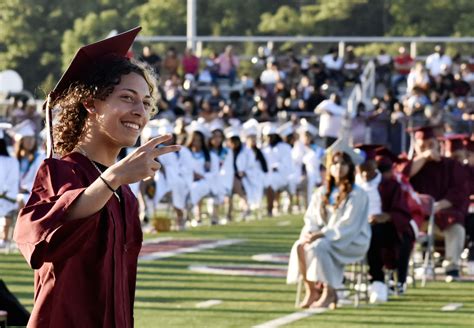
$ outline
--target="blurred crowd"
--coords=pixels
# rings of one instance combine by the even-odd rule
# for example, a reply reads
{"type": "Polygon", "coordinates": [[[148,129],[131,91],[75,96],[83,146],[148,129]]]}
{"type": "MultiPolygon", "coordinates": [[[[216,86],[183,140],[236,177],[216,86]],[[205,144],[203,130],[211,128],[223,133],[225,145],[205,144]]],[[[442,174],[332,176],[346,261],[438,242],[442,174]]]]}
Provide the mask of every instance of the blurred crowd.
{"type": "MultiPolygon", "coordinates": [[[[265,215],[270,217],[282,212],[299,213],[307,209],[313,192],[325,179],[324,151],[345,133],[354,144],[377,144],[408,160],[416,158],[416,153],[413,128],[426,126],[433,127],[436,135],[432,147],[438,149],[440,157],[452,157],[466,169],[465,181],[474,182],[469,172],[474,166],[472,143],[474,104],[471,91],[474,84],[474,56],[448,56],[439,44],[426,59],[411,58],[404,47],[400,47],[397,54],[390,54],[383,50],[374,58],[376,91],[371,101],[357,103],[357,112],[348,113],[346,104],[349,91],[354,85],[365,83],[363,72],[369,60],[356,55],[356,49],[349,45],[341,58],[336,48],[330,48],[323,57],[312,54],[302,55],[291,49],[275,55],[269,48],[261,47],[255,57],[248,59],[237,55],[232,46],[227,46],[220,54],[213,52],[206,58],[199,58],[188,48],[181,54],[171,46],[164,55],[155,53],[150,46],[145,46],[139,58],[154,68],[160,82],[159,112],[144,129],[139,142],[143,143],[156,136],[168,133],[174,135],[170,142],[182,145],[181,151],[160,157],[162,167],[153,180],[144,181],[131,187],[141,203],[141,216],[145,224],[150,223],[157,215],[160,204],[167,204],[174,219],[173,228],[180,230],[201,224],[208,217],[211,224],[222,224],[237,219],[242,220],[265,215]],[[249,60],[248,71],[241,68],[244,60],[249,60]],[[458,140],[455,148],[451,147],[451,139],[458,140]]],[[[0,139],[1,186],[0,191],[0,224],[4,227],[2,244],[8,242],[15,213],[25,204],[38,164],[44,159],[42,132],[43,120],[41,109],[34,100],[12,95],[10,102],[3,106],[0,139]]],[[[466,226],[467,240],[472,245],[472,232],[466,226]]],[[[438,201],[444,196],[431,195],[438,201]]],[[[468,205],[464,214],[468,217],[468,205]]]]}

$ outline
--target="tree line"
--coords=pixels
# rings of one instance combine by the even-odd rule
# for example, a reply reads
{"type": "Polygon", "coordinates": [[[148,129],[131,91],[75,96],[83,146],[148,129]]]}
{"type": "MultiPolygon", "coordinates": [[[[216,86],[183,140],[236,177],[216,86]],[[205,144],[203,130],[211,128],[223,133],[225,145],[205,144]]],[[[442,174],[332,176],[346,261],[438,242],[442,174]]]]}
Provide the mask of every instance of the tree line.
{"type": "MultiPolygon", "coordinates": [[[[469,0],[243,0],[197,0],[197,35],[305,35],[328,36],[472,36],[474,32],[473,16],[474,1],[469,0]]],[[[112,30],[123,31],[137,25],[144,27],[141,35],[186,35],[186,0],[103,0],[89,1],[67,0],[1,0],[0,5],[0,70],[11,69],[18,71],[25,81],[25,87],[40,97],[52,88],[78,47],[105,37],[112,30]]]]}

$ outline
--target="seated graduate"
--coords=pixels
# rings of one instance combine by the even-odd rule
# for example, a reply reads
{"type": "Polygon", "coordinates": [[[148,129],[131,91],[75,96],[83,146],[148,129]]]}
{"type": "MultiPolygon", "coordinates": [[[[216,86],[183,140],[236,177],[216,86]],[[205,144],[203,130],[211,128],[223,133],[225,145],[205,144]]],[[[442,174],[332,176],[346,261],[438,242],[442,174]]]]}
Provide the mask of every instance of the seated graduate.
{"type": "Polygon", "coordinates": [[[373,206],[369,205],[369,223],[371,224],[372,234],[371,242],[367,257],[369,266],[369,272],[371,276],[371,285],[369,289],[369,295],[371,303],[380,302],[388,301],[388,289],[385,283],[383,267],[397,269],[398,277],[398,292],[404,292],[410,254],[414,240],[414,232],[410,223],[411,215],[407,200],[400,184],[393,175],[392,167],[394,162],[398,162],[398,158],[385,147],[378,145],[362,145],[358,147],[365,155],[365,162],[359,166],[359,172],[356,178],[356,183],[363,189],[367,191],[369,198],[369,204],[374,202],[373,206]]]}
{"type": "Polygon", "coordinates": [[[415,155],[413,159],[404,164],[403,172],[408,178],[415,191],[432,196],[435,201],[435,222],[438,228],[443,231],[445,242],[445,257],[443,263],[446,274],[454,279],[459,278],[460,257],[464,247],[465,235],[464,223],[467,212],[469,193],[467,185],[467,175],[461,164],[456,160],[445,157],[441,155],[439,142],[436,137],[433,127],[427,126],[414,129],[414,143],[415,155]]]}
{"type": "Polygon", "coordinates": [[[28,201],[19,214],[14,238],[21,252],[35,272],[35,301],[28,327],[68,327],[80,325],[86,327],[132,327],[138,255],[141,248],[142,234],[138,213],[138,203],[128,185],[153,176],[160,166],[156,159],[159,155],[179,150],[179,146],[155,147],[170,137],[165,136],[151,140],[118,162],[117,158],[122,148],[133,146],[154,111],[156,100],[156,83],[151,71],[132,59],[125,56],[141,27],[81,48],[55,88],[49,95],[46,110],[48,133],[48,157],[40,166],[28,201]],[[53,105],[58,112],[53,128],[54,142],[51,133],[53,105]],[[62,158],[51,158],[53,153],[62,158]]]}
{"type": "Polygon", "coordinates": [[[467,157],[466,164],[469,174],[469,191],[470,195],[469,202],[469,208],[468,215],[466,218],[466,224],[467,244],[469,253],[468,254],[468,261],[467,266],[468,270],[468,274],[474,275],[474,182],[474,140],[471,136],[471,138],[466,138],[465,143],[466,148],[467,152],[467,157]]]}
{"type": "Polygon", "coordinates": [[[366,192],[355,185],[355,165],[360,164],[362,159],[347,143],[346,139],[339,139],[327,151],[327,175],[323,186],[317,189],[314,193],[304,218],[305,224],[301,232],[299,240],[294,243],[290,256],[287,279],[287,283],[295,283],[301,274],[305,285],[306,295],[300,306],[304,308],[311,307],[318,308],[334,306],[337,302],[336,289],[342,286],[345,265],[358,261],[364,258],[369,247],[371,235],[371,230],[367,219],[368,215],[368,198],[366,192]]]}

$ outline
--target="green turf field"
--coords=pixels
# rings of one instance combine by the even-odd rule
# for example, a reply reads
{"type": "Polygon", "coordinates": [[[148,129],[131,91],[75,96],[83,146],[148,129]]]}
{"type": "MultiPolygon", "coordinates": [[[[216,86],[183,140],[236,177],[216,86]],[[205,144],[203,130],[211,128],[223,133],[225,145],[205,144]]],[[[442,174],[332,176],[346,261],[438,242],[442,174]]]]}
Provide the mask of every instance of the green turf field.
{"type": "MultiPolygon", "coordinates": [[[[195,228],[184,232],[160,234],[159,237],[218,239],[245,239],[244,243],[195,253],[185,254],[163,260],[140,262],[139,269],[135,308],[136,327],[251,327],[295,312],[294,306],[295,286],[287,286],[283,278],[241,277],[203,274],[189,271],[188,266],[192,264],[258,264],[251,259],[252,255],[263,253],[279,253],[288,252],[293,242],[297,238],[302,223],[301,216],[289,216],[242,223],[236,223],[225,226],[195,228]],[[223,300],[221,304],[208,308],[201,309],[194,307],[198,303],[212,299],[223,300]],[[278,222],[289,221],[288,226],[277,226],[278,222]]],[[[425,288],[410,288],[405,296],[393,297],[387,304],[372,306],[364,305],[358,309],[347,306],[296,321],[284,327],[474,327],[474,283],[459,283],[429,282],[425,288]],[[442,312],[440,308],[449,303],[464,303],[461,308],[453,312],[442,312]]],[[[5,280],[8,286],[30,310],[32,306],[33,274],[19,254],[4,255],[0,254],[0,277],[5,280]]],[[[146,236],[152,239],[157,236],[146,236]]]]}

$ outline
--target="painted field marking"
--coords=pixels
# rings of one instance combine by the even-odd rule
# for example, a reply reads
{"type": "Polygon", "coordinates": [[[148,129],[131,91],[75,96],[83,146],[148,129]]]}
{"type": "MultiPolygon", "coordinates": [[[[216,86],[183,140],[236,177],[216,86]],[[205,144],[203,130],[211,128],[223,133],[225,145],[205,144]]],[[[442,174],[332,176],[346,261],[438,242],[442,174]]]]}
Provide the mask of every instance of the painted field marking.
{"type": "Polygon", "coordinates": [[[174,239],[171,237],[156,237],[158,238],[148,239],[144,240],[142,244],[145,245],[158,243],[168,241],[174,239]]]}
{"type": "Polygon", "coordinates": [[[259,262],[268,262],[282,264],[288,264],[289,258],[289,254],[287,253],[265,253],[263,254],[257,254],[252,256],[252,260],[259,262]]]}
{"type": "Polygon", "coordinates": [[[236,239],[230,239],[226,240],[219,240],[212,243],[208,243],[191,247],[185,247],[174,251],[164,252],[156,252],[144,255],[139,257],[139,261],[145,261],[161,259],[167,258],[182,254],[189,253],[198,252],[204,250],[220,247],[232,245],[244,242],[244,240],[236,239]]]}
{"type": "Polygon", "coordinates": [[[282,326],[293,322],[301,319],[309,317],[315,314],[325,313],[329,309],[323,308],[317,308],[315,309],[309,309],[302,311],[293,313],[264,323],[255,326],[252,328],[274,328],[282,326]]]}
{"type": "Polygon", "coordinates": [[[223,301],[221,300],[209,300],[207,301],[201,302],[196,304],[195,307],[198,308],[208,308],[223,303],[223,301]]]}
{"type": "Polygon", "coordinates": [[[278,226],[288,226],[292,223],[289,221],[280,221],[282,222],[278,222],[277,225],[278,226]]]}
{"type": "Polygon", "coordinates": [[[283,266],[267,265],[191,265],[188,267],[190,271],[207,274],[212,274],[234,276],[251,276],[266,277],[281,278],[286,277],[287,268],[283,266]]]}
{"type": "Polygon", "coordinates": [[[441,311],[455,311],[462,307],[464,305],[461,303],[451,303],[446,305],[441,308],[441,311]]]}

